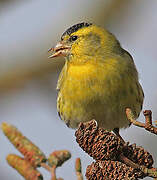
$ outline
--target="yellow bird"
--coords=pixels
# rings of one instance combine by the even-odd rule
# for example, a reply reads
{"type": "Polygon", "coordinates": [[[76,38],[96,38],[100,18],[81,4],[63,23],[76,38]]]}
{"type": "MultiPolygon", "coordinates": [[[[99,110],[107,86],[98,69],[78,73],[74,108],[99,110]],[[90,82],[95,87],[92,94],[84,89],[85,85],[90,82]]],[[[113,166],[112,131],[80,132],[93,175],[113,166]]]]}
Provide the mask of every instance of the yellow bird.
{"type": "Polygon", "coordinates": [[[134,114],[135,118],[138,118],[143,104],[144,94],[138,79],[138,73],[131,55],[125,50],[121,46],[119,42],[113,34],[102,28],[92,24],[83,22],[75,25],[66,30],[61,37],[61,41],[53,48],[49,50],[54,53],[49,57],[52,58],[60,56],[65,56],[65,64],[59,76],[57,87],[58,92],[57,105],[57,109],[62,120],[64,120],[68,127],[77,128],[80,122],[86,122],[95,119],[100,127],[110,131],[112,130],[118,134],[120,128],[126,128],[130,124],[126,117],[125,110],[127,107],[131,108],[134,114]]]}

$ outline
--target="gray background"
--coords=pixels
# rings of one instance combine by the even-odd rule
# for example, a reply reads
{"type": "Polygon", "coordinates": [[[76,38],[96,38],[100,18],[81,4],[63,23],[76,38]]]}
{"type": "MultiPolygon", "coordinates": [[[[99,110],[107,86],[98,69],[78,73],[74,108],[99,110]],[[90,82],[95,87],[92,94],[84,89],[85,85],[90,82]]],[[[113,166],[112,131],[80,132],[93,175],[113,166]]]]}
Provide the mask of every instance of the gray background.
{"type": "MultiPolygon", "coordinates": [[[[157,121],[157,111],[156,107],[157,93],[157,50],[156,41],[157,25],[156,21],[157,13],[157,0],[96,0],[81,0],[77,1],[67,0],[59,0],[55,1],[51,0],[25,1],[9,1],[0,1],[0,123],[5,121],[14,125],[38,146],[48,155],[55,150],[66,149],[70,150],[72,154],[72,158],[61,167],[57,169],[57,176],[66,179],[76,179],[74,168],[75,157],[82,158],[83,172],[85,175],[86,166],[93,161],[88,155],[84,153],[75,141],[74,130],[67,128],[63,122],[59,119],[56,109],[56,98],[57,94],[55,89],[58,76],[64,63],[64,59],[48,59],[47,49],[56,44],[64,30],[74,24],[84,21],[92,22],[106,28],[116,35],[125,49],[129,51],[134,58],[145,94],[144,109],[151,109],[153,112],[153,119],[157,121]]],[[[120,131],[125,140],[135,144],[141,145],[151,152],[156,162],[156,152],[157,148],[155,136],[137,127],[133,127],[120,131]]],[[[1,150],[0,157],[0,180],[15,179],[24,179],[6,163],[5,157],[10,153],[20,154],[10,143],[0,130],[0,146],[1,150]]],[[[41,168],[40,169],[46,179],[50,179],[50,174],[41,168]]],[[[143,114],[138,120],[143,120],[143,114]]]]}

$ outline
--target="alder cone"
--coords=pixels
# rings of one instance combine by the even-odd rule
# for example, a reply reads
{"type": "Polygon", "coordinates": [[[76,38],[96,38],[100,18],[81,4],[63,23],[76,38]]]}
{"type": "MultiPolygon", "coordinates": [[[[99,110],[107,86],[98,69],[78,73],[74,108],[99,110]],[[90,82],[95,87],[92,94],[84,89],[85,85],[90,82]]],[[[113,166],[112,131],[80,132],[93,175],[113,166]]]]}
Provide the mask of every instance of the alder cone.
{"type": "Polygon", "coordinates": [[[90,165],[87,167],[86,172],[86,176],[87,180],[120,180],[124,179],[129,180],[137,180],[144,177],[142,173],[133,168],[132,168],[121,162],[117,161],[106,160],[104,161],[100,161],[94,162],[90,165]]]}
{"type": "Polygon", "coordinates": [[[108,159],[112,160],[116,160],[119,155],[121,152],[123,145],[121,141],[117,136],[110,132],[98,127],[96,122],[97,121],[93,120],[86,123],[80,123],[78,130],[75,133],[77,143],[81,146],[80,147],[92,157],[96,160],[108,160],[108,159]]]}
{"type": "Polygon", "coordinates": [[[140,146],[136,146],[136,144],[131,144],[133,145],[130,145],[124,149],[123,154],[124,152],[124,155],[135,163],[140,164],[138,165],[142,165],[148,168],[151,168],[154,162],[152,155],[142,147],[140,146]]]}

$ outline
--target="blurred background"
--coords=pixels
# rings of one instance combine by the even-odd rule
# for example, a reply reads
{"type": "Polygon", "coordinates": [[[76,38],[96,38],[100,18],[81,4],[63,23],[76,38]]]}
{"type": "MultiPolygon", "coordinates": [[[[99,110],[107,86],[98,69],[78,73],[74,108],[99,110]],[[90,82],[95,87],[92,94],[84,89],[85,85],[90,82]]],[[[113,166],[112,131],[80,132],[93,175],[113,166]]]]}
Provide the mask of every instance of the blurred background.
{"type": "MultiPolygon", "coordinates": [[[[74,168],[75,157],[82,158],[83,172],[85,175],[86,166],[93,161],[88,155],[84,153],[75,141],[74,130],[69,129],[58,117],[56,107],[56,96],[57,98],[56,85],[58,76],[64,63],[64,59],[57,58],[52,60],[47,58],[49,55],[46,51],[59,40],[62,33],[69,27],[77,23],[85,21],[92,22],[106,28],[114,34],[120,40],[121,44],[133,57],[139,73],[141,83],[145,93],[144,109],[151,109],[153,112],[153,119],[157,121],[157,107],[156,103],[157,97],[157,52],[156,39],[157,25],[156,21],[157,13],[157,1],[155,0],[97,0],[81,0],[77,1],[69,0],[59,0],[55,1],[51,0],[25,1],[13,0],[0,0],[0,123],[5,121],[14,125],[38,146],[48,155],[54,150],[67,149],[71,151],[72,155],[72,159],[66,162],[62,167],[57,169],[57,176],[67,179],[76,179],[74,168]]],[[[142,129],[136,127],[132,127],[126,130],[121,130],[121,133],[125,140],[142,146],[146,149],[151,152],[157,162],[157,144],[157,137],[142,129]]],[[[23,179],[15,170],[8,166],[5,157],[10,153],[14,153],[19,154],[17,150],[13,147],[3,134],[0,130],[0,180],[21,180],[23,179]]],[[[49,173],[40,168],[43,174],[45,179],[50,179],[49,173]]],[[[140,121],[144,119],[141,112],[140,121]]]]}

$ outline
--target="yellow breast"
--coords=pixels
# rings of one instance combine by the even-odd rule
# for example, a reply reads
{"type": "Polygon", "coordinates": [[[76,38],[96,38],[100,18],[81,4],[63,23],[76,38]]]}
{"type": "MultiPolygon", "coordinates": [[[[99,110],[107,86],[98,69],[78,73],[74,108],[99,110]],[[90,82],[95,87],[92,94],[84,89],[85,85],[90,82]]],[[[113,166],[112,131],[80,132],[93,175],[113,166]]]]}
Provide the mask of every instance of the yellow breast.
{"type": "Polygon", "coordinates": [[[142,90],[138,82],[137,74],[132,70],[127,72],[127,65],[125,61],[120,61],[116,59],[111,59],[105,62],[98,61],[88,62],[81,65],[70,64],[67,63],[62,72],[59,79],[58,84],[59,91],[57,103],[57,108],[62,118],[69,126],[73,128],[77,127],[78,123],[88,121],[94,118],[98,121],[99,125],[107,129],[112,129],[116,126],[119,127],[123,127],[127,126],[129,122],[126,119],[124,111],[126,107],[131,107],[138,115],[141,109],[141,105],[143,101],[142,90]]]}

